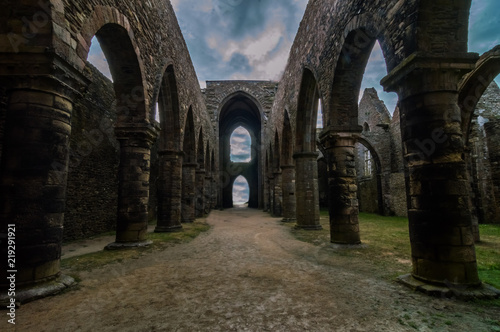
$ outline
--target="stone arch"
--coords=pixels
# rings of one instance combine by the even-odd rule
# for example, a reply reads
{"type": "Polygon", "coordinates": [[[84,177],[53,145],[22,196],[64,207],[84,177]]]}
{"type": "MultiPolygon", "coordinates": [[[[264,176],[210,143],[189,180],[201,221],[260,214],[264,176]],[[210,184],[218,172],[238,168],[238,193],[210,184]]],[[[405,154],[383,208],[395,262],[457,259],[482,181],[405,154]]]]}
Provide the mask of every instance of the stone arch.
{"type": "Polygon", "coordinates": [[[292,222],[296,220],[296,211],[295,188],[295,167],[293,161],[293,134],[288,111],[285,109],[283,117],[283,122],[281,152],[281,160],[280,164],[282,173],[282,213],[284,222],[292,222]]]}
{"type": "Polygon", "coordinates": [[[498,45],[482,55],[476,63],[475,68],[462,79],[459,86],[458,104],[461,110],[462,126],[462,130],[465,144],[468,145],[472,117],[477,105],[485,91],[491,83],[500,73],[500,45],[498,45]]]}
{"type": "Polygon", "coordinates": [[[118,126],[142,121],[149,123],[148,93],[146,93],[145,72],[140,53],[133,31],[127,17],[121,14],[117,9],[106,6],[96,6],[79,33],[81,39],[77,47],[77,53],[84,62],[89,52],[92,37],[96,36],[107,59],[113,79],[115,92],[117,100],[118,126]]]}
{"type": "Polygon", "coordinates": [[[370,29],[362,27],[347,32],[343,41],[343,45],[336,64],[331,93],[330,101],[330,106],[323,116],[326,118],[326,127],[338,128],[338,131],[345,131],[358,130],[358,104],[360,88],[367,63],[376,40],[376,32],[370,29]]]}
{"type": "Polygon", "coordinates": [[[315,76],[310,69],[304,67],[299,93],[296,120],[296,128],[295,132],[296,138],[295,151],[294,156],[297,176],[295,184],[297,227],[305,229],[321,229],[319,221],[319,199],[318,176],[317,162],[318,152],[316,152],[316,129],[317,111],[319,96],[319,91],[315,76]]]}
{"type": "MultiPolygon", "coordinates": [[[[181,143],[180,108],[176,75],[173,64],[168,64],[164,70],[161,77],[161,81],[157,83],[158,88],[155,92],[155,96],[154,100],[157,100],[159,111],[161,132],[160,133],[160,150],[171,151],[180,151],[181,143]]],[[[154,117],[152,113],[149,116],[154,117]]]]}
{"type": "Polygon", "coordinates": [[[194,221],[196,216],[196,169],[198,165],[196,157],[196,137],[193,110],[191,106],[190,106],[187,114],[184,128],[183,147],[184,158],[182,168],[182,197],[181,220],[184,223],[190,223],[194,221]]]}
{"type": "Polygon", "coordinates": [[[250,191],[249,207],[256,208],[260,206],[262,201],[261,166],[261,155],[260,146],[262,126],[262,106],[258,103],[257,99],[245,92],[239,90],[224,97],[223,102],[219,107],[219,163],[221,166],[221,185],[219,189],[221,199],[220,203],[223,208],[232,207],[232,189],[231,185],[235,175],[245,174],[245,178],[249,181],[250,191]],[[251,161],[248,163],[243,163],[231,162],[230,157],[229,141],[232,133],[238,126],[242,126],[250,133],[251,139],[251,161]]]}
{"type": "Polygon", "coordinates": [[[295,153],[311,152],[316,152],[316,126],[318,101],[320,97],[316,79],[312,71],[308,68],[304,68],[301,83],[297,108],[296,129],[295,131],[296,135],[295,153]]]}
{"type": "Polygon", "coordinates": [[[383,171],[381,161],[379,155],[377,151],[369,141],[362,137],[358,137],[357,142],[361,144],[370,151],[370,153],[374,161],[375,165],[376,174],[375,174],[377,182],[377,197],[379,214],[384,215],[384,206],[385,208],[384,200],[384,196],[382,182],[383,171]]]}
{"type": "Polygon", "coordinates": [[[290,121],[289,112],[285,109],[283,119],[282,142],[281,157],[281,161],[282,165],[293,165],[293,148],[294,150],[293,141],[293,134],[291,125],[290,121]]]}

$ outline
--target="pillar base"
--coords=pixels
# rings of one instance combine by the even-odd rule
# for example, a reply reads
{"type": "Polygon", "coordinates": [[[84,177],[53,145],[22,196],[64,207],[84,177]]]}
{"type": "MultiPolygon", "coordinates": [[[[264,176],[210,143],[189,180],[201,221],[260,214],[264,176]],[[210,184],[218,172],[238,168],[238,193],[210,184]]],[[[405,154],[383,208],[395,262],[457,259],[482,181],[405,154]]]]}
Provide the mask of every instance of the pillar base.
{"type": "MultiPolygon", "coordinates": [[[[60,274],[56,279],[35,284],[31,286],[23,287],[16,291],[15,297],[16,301],[16,305],[23,304],[43,298],[54,295],[61,292],[70,287],[76,284],[75,280],[72,277],[65,275],[60,274]]],[[[3,308],[10,303],[10,297],[8,297],[7,292],[3,292],[0,296],[0,306],[3,308]]]]}
{"type": "Polygon", "coordinates": [[[300,225],[296,224],[294,227],[295,229],[302,230],[321,230],[324,228],[320,225],[300,225]]]}
{"type": "Polygon", "coordinates": [[[115,250],[131,248],[143,247],[147,247],[153,243],[150,239],[145,241],[135,242],[123,242],[125,243],[115,242],[111,243],[106,246],[105,246],[104,250],[115,250]]]}
{"type": "Polygon", "coordinates": [[[468,287],[464,285],[445,284],[439,285],[426,283],[415,278],[410,274],[397,277],[398,282],[414,290],[433,296],[445,298],[457,298],[462,300],[485,299],[493,299],[500,298],[500,291],[489,285],[483,283],[475,287],[468,287]]]}
{"type": "Polygon", "coordinates": [[[284,223],[289,223],[296,222],[296,218],[283,218],[281,221],[284,223]]]}
{"type": "Polygon", "coordinates": [[[183,231],[183,229],[182,225],[178,225],[176,226],[157,226],[154,231],[156,233],[168,233],[179,232],[183,231]]]}

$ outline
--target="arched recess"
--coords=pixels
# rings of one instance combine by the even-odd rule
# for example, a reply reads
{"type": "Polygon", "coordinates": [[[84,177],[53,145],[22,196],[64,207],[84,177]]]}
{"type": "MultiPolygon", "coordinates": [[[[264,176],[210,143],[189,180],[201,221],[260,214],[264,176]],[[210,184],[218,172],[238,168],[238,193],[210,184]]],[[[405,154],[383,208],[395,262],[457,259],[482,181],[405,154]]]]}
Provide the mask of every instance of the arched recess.
{"type": "MultiPolygon", "coordinates": [[[[158,173],[156,181],[152,181],[156,187],[157,203],[157,225],[154,232],[173,232],[181,229],[181,215],[182,183],[182,170],[183,158],[181,148],[181,137],[180,108],[178,94],[177,80],[173,64],[169,63],[165,67],[161,79],[157,84],[158,87],[156,97],[160,122],[160,136],[158,140],[158,157],[156,158],[158,173]]],[[[153,111],[149,116],[154,117],[153,111]]]]}
{"type": "Polygon", "coordinates": [[[127,124],[142,122],[149,123],[149,114],[147,106],[148,101],[144,83],[145,81],[142,64],[133,42],[129,33],[123,26],[115,23],[107,23],[100,28],[94,35],[98,40],[109,64],[110,71],[113,79],[117,105],[117,127],[129,125],[127,124]]]}
{"type": "Polygon", "coordinates": [[[196,173],[197,164],[196,149],[196,139],[194,121],[194,117],[192,107],[190,107],[186,117],[186,120],[184,129],[183,148],[184,156],[182,170],[182,198],[181,221],[185,223],[189,223],[195,221],[196,173]]]}
{"type": "Polygon", "coordinates": [[[250,95],[242,91],[238,91],[226,97],[221,104],[219,115],[219,132],[220,184],[219,192],[220,194],[220,200],[219,204],[224,208],[228,208],[232,207],[232,184],[235,178],[240,175],[244,175],[249,184],[250,190],[250,196],[248,206],[251,208],[258,208],[262,203],[262,176],[260,167],[261,151],[260,153],[262,107],[258,101],[250,95]],[[244,127],[249,133],[251,137],[251,161],[247,163],[230,162],[230,146],[229,142],[232,132],[239,126],[244,127]]]}
{"type": "Polygon", "coordinates": [[[305,67],[303,74],[301,83],[297,109],[296,138],[295,153],[316,152],[316,129],[318,102],[320,97],[318,88],[315,77],[311,70],[305,67]]]}
{"type": "Polygon", "coordinates": [[[296,180],[295,184],[297,227],[305,229],[321,229],[319,221],[319,200],[318,177],[317,161],[318,153],[316,147],[316,129],[319,95],[319,91],[314,74],[308,68],[304,68],[303,74],[301,82],[297,108],[295,150],[294,156],[296,169],[296,180]]]}
{"type": "Polygon", "coordinates": [[[283,200],[282,177],[281,164],[280,160],[281,156],[281,152],[279,135],[277,130],[275,130],[274,139],[274,151],[272,163],[272,171],[274,174],[274,195],[273,204],[274,202],[273,209],[273,216],[278,217],[282,217],[283,200]]]}
{"type": "Polygon", "coordinates": [[[195,189],[195,217],[198,218],[202,217],[205,213],[205,177],[206,173],[205,164],[205,147],[204,142],[203,127],[201,127],[198,135],[197,154],[196,184],[195,189]]]}
{"type": "Polygon", "coordinates": [[[295,168],[293,160],[293,135],[289,115],[287,109],[284,113],[282,136],[281,153],[281,157],[280,164],[282,172],[282,192],[283,194],[282,207],[283,222],[292,222],[296,220],[296,210],[295,187],[295,168]]]}
{"type": "MultiPolygon", "coordinates": [[[[96,7],[91,15],[83,26],[80,32],[87,44],[83,43],[78,45],[78,54],[87,57],[88,49],[83,46],[90,46],[92,38],[96,37],[107,60],[112,77],[116,109],[116,119],[114,127],[114,132],[119,144],[118,188],[116,234],[116,242],[108,245],[108,249],[147,244],[146,234],[147,230],[149,203],[151,147],[157,136],[156,129],[151,125],[149,115],[149,100],[146,92],[144,67],[132,32],[125,17],[118,14],[115,10],[108,7],[96,7]],[[138,165],[132,169],[131,164],[138,165]],[[97,13],[100,9],[104,11],[97,13]]],[[[111,123],[107,129],[110,134],[113,130],[111,123]]],[[[67,180],[71,182],[71,175],[67,180]]]]}
{"type": "MultiPolygon", "coordinates": [[[[172,151],[179,152],[181,145],[180,107],[179,103],[177,81],[175,73],[174,66],[171,64],[166,67],[160,83],[157,95],[158,110],[160,119],[160,143],[159,150],[166,151],[172,151]]],[[[150,117],[154,117],[154,113],[151,112],[150,117]]]]}
{"type": "Polygon", "coordinates": [[[481,97],[492,82],[500,73],[500,45],[498,45],[491,50],[483,54],[477,62],[473,71],[472,71],[464,77],[460,83],[459,88],[458,104],[461,110],[462,126],[462,130],[465,144],[468,145],[472,117],[477,105],[481,98],[481,97]]]}
{"type": "MultiPolygon", "coordinates": [[[[357,142],[364,146],[369,152],[374,162],[375,168],[375,176],[376,180],[378,209],[378,214],[384,215],[384,195],[382,183],[382,168],[381,163],[378,152],[375,149],[372,144],[363,137],[359,137],[357,142]]],[[[362,210],[362,202],[360,202],[360,206],[362,210]]]]}

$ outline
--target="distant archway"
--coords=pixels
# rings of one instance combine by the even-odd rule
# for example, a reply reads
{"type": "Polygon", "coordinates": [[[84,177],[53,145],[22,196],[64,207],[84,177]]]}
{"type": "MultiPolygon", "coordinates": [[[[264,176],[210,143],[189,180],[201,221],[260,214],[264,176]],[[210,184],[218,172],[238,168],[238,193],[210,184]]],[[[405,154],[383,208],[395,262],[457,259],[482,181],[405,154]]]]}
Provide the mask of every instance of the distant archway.
{"type": "MultiPolygon", "coordinates": [[[[258,208],[261,204],[262,191],[260,163],[261,110],[262,108],[259,102],[249,94],[240,91],[228,96],[221,104],[219,122],[219,146],[220,170],[221,174],[219,191],[220,193],[220,199],[219,204],[224,208],[228,208],[233,207],[233,197],[232,193],[234,180],[241,175],[245,177],[249,184],[250,192],[248,206],[252,208],[258,208]],[[249,154],[239,155],[245,157],[241,158],[231,159],[231,140],[232,134],[240,127],[247,131],[250,137],[250,149],[249,154]]],[[[238,131],[244,132],[240,128],[238,131]]]]}
{"type": "Polygon", "coordinates": [[[247,204],[250,196],[250,188],[248,182],[244,176],[239,176],[234,180],[233,185],[232,194],[233,204],[236,205],[242,205],[247,204]]]}

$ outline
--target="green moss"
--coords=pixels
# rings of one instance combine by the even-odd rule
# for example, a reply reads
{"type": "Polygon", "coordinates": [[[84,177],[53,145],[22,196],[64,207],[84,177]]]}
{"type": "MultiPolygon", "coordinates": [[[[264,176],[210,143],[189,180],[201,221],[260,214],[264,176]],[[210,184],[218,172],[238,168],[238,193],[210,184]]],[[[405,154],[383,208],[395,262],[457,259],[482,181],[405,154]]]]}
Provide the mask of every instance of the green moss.
{"type": "Polygon", "coordinates": [[[149,253],[155,250],[160,250],[177,243],[186,243],[194,239],[201,233],[210,229],[210,227],[205,221],[196,221],[193,223],[183,225],[183,231],[172,233],[148,233],[148,239],[154,242],[151,246],[139,248],[133,248],[118,250],[103,250],[96,252],[64,259],[61,260],[61,268],[72,271],[83,271],[90,270],[114,263],[120,263],[132,259],[137,259],[144,254],[149,253]]]}

